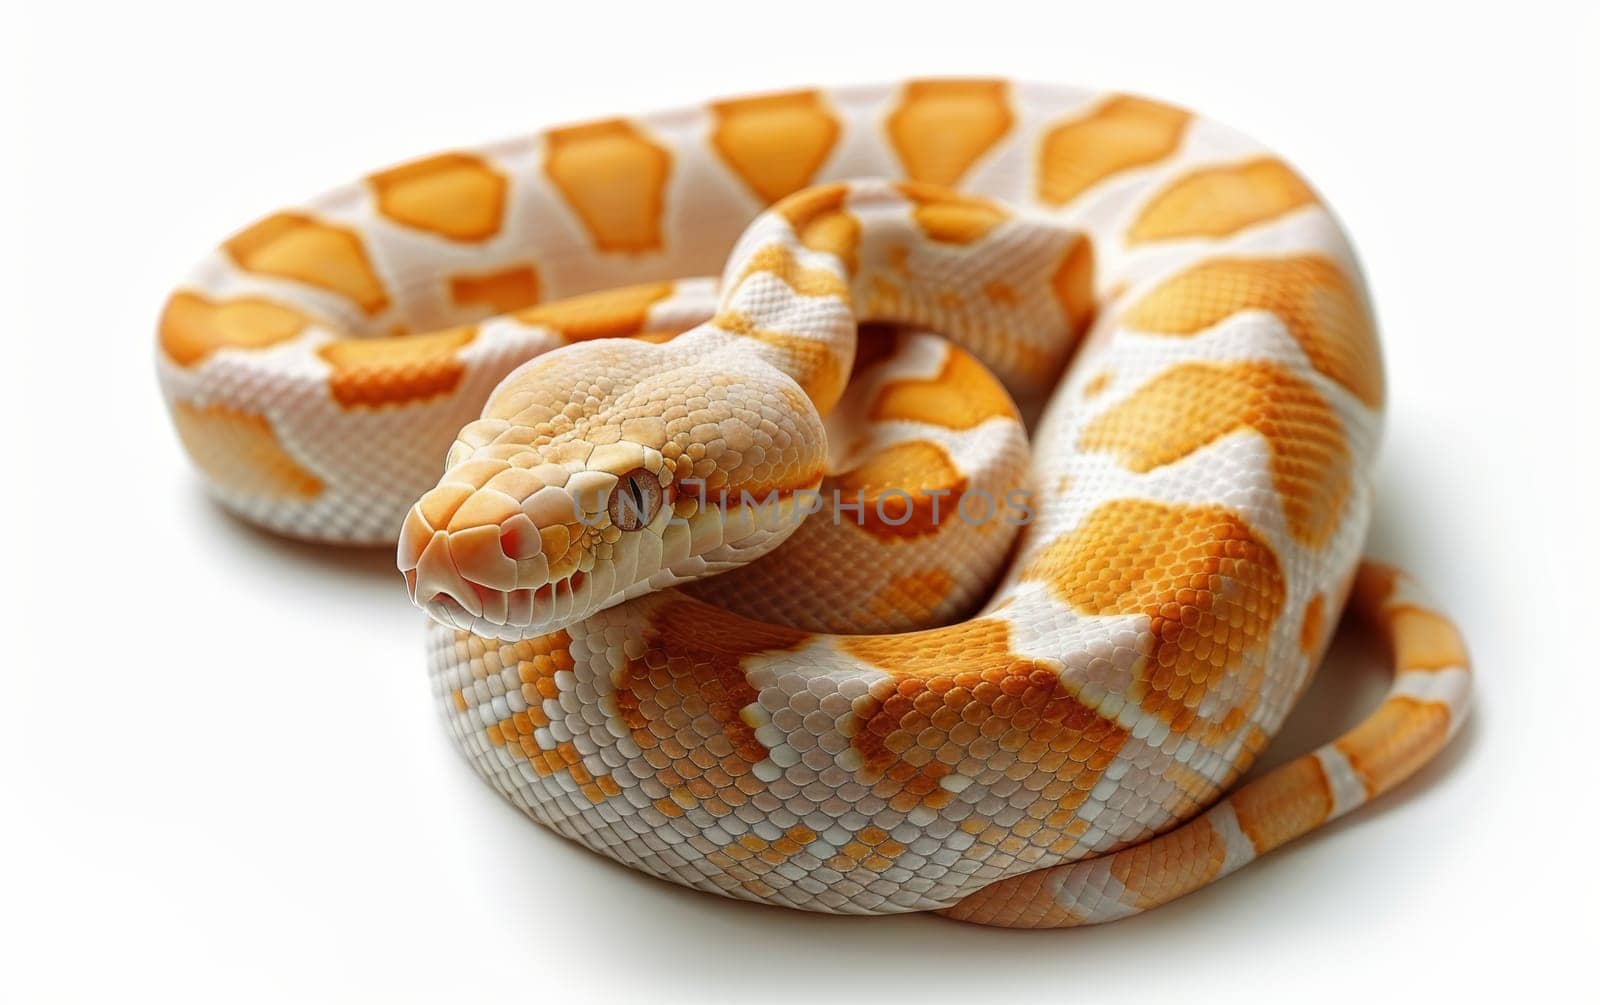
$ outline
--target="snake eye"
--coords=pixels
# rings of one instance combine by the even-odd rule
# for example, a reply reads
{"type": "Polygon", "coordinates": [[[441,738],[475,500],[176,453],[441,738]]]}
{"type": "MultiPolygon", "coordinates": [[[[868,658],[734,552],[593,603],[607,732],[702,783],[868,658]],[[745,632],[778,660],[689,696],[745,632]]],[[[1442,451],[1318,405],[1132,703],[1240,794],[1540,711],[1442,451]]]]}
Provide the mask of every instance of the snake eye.
{"type": "Polygon", "coordinates": [[[612,523],[623,531],[635,530],[651,522],[660,510],[663,500],[663,490],[656,476],[643,468],[636,468],[621,477],[609,500],[608,510],[612,523]]]}

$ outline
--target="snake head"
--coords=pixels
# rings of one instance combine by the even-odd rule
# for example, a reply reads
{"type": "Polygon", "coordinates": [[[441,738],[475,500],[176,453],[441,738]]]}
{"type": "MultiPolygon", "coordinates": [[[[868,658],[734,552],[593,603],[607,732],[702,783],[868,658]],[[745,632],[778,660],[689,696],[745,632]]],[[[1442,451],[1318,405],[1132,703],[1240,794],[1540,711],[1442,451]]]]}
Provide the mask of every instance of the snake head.
{"type": "Polygon", "coordinates": [[[441,624],[510,641],[552,632],[633,597],[742,565],[779,545],[801,522],[805,492],[820,485],[826,461],[825,435],[815,407],[791,379],[760,360],[722,359],[713,364],[681,338],[664,346],[616,339],[575,344],[537,358],[515,371],[496,389],[480,418],[464,428],[451,449],[441,481],[412,507],[402,529],[397,558],[413,601],[441,624]]]}

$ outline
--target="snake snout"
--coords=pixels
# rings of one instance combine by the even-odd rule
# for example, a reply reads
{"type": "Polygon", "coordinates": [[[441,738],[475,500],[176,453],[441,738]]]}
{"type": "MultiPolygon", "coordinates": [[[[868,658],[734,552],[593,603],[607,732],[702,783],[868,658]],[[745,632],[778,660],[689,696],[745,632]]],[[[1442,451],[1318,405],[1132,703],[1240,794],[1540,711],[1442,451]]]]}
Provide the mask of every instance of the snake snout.
{"type": "Polygon", "coordinates": [[[412,601],[443,623],[463,628],[506,624],[512,608],[510,596],[519,586],[519,557],[527,558],[540,547],[537,533],[530,538],[522,524],[528,521],[515,501],[501,492],[446,482],[423,496],[407,514],[400,537],[396,563],[405,576],[412,601]]]}
{"type": "Polygon", "coordinates": [[[461,480],[471,476],[470,463],[448,473],[444,481],[414,504],[403,523],[397,551],[397,565],[405,577],[412,602],[446,626],[512,639],[552,628],[559,620],[558,611],[569,611],[586,603],[588,572],[593,563],[590,535],[600,545],[605,533],[586,524],[618,480],[612,475],[547,471],[541,487],[531,483],[510,486],[504,478],[475,488],[461,480]]]}

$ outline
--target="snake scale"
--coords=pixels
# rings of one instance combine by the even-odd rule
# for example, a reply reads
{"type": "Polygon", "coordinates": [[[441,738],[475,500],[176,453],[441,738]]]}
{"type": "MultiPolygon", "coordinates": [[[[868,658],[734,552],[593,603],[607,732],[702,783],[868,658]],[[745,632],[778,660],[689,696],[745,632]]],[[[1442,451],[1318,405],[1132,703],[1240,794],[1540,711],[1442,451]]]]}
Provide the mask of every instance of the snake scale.
{"type": "Polygon", "coordinates": [[[213,252],[169,299],[159,325],[159,376],[181,439],[223,505],[276,532],[334,543],[394,544],[412,599],[428,612],[431,680],[451,735],[486,781],[537,822],[629,866],[702,891],[808,910],[864,914],[931,910],[983,924],[1049,928],[1116,920],[1197,889],[1388,790],[1442,749],[1467,709],[1468,658],[1451,622],[1400,572],[1361,560],[1385,387],[1374,323],[1352,250],[1320,197],[1283,161],[1233,130],[1152,99],[1022,83],[953,79],[769,94],[571,126],[392,167],[249,226],[213,252]],[[1346,602],[1388,638],[1396,677],[1383,704],[1347,735],[1236,788],[1306,687],[1346,602]]]}

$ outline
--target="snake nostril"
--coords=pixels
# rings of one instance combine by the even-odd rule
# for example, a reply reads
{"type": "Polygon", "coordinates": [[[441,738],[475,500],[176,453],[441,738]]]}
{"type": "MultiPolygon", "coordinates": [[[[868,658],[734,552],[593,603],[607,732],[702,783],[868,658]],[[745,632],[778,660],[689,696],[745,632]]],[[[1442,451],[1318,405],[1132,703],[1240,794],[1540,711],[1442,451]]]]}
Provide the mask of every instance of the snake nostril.
{"type": "Polygon", "coordinates": [[[542,539],[537,527],[529,516],[520,513],[501,524],[499,539],[500,546],[505,555],[513,560],[519,561],[535,557],[542,552],[542,539]]]}

